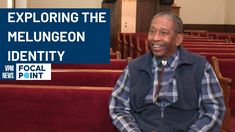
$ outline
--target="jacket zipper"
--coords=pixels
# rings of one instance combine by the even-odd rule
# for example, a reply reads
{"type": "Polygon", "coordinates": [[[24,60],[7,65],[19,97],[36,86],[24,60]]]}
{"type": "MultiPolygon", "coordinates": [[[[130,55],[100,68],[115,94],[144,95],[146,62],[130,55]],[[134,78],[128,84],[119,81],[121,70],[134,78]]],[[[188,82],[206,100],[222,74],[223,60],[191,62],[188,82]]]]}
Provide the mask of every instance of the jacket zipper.
{"type": "Polygon", "coordinates": [[[163,103],[163,107],[162,105],[160,109],[161,109],[161,118],[164,118],[165,116],[164,109],[165,111],[165,105],[163,103]]]}

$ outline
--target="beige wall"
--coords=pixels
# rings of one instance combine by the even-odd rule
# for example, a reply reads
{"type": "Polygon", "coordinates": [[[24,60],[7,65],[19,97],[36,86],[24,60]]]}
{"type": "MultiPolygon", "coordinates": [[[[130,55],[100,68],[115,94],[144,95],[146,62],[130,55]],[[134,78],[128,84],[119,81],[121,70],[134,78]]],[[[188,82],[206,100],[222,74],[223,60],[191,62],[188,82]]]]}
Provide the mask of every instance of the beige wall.
{"type": "Polygon", "coordinates": [[[11,8],[15,5],[12,4],[14,3],[13,0],[1,0],[0,4],[0,8],[11,8]]]}
{"type": "MultiPolygon", "coordinates": [[[[225,0],[175,0],[176,5],[180,6],[181,7],[180,11],[180,15],[182,18],[185,24],[225,24],[225,0]]],[[[233,1],[235,0],[230,0],[233,1]]]]}
{"type": "MultiPolygon", "coordinates": [[[[230,24],[235,25],[235,7],[234,9],[235,4],[235,0],[175,0],[176,5],[181,7],[180,11],[180,15],[183,20],[185,24],[230,24]]],[[[27,7],[32,8],[100,8],[102,0],[16,0],[16,7],[19,8],[23,8],[27,7]]],[[[131,32],[135,30],[135,25],[136,25],[135,21],[136,7],[136,0],[123,0],[121,1],[125,1],[122,12],[126,12],[121,15],[123,15],[122,24],[121,30],[125,31],[129,31],[131,32]],[[125,22],[127,22],[127,27],[125,27],[125,22]]],[[[0,7],[6,6],[7,0],[1,0],[1,4],[0,7]]]]}
{"type": "Polygon", "coordinates": [[[225,24],[228,24],[235,25],[235,0],[226,0],[226,9],[225,13],[226,11],[225,20],[225,24]]]}
{"type": "Polygon", "coordinates": [[[28,0],[28,7],[31,8],[101,8],[101,4],[102,0],[28,0]]]}
{"type": "Polygon", "coordinates": [[[1,0],[0,4],[0,8],[6,8],[7,6],[7,0],[1,0]]]}
{"type": "Polygon", "coordinates": [[[132,32],[136,32],[136,7],[137,5],[136,0],[122,0],[122,13],[121,28],[121,32],[125,32],[123,33],[127,32],[129,33],[132,32]]]}
{"type": "Polygon", "coordinates": [[[29,1],[25,0],[15,0],[15,7],[18,8],[27,8],[27,2],[29,1]]]}

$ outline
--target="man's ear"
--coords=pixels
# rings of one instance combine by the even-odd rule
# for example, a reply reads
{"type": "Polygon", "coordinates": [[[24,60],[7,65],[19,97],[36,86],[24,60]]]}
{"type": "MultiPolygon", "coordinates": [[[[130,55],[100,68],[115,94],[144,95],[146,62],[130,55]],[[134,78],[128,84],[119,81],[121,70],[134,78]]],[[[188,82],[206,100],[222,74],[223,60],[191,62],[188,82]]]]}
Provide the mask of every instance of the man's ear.
{"type": "Polygon", "coordinates": [[[183,33],[179,33],[181,34],[177,34],[176,41],[176,46],[178,46],[182,44],[184,36],[183,33]]]}

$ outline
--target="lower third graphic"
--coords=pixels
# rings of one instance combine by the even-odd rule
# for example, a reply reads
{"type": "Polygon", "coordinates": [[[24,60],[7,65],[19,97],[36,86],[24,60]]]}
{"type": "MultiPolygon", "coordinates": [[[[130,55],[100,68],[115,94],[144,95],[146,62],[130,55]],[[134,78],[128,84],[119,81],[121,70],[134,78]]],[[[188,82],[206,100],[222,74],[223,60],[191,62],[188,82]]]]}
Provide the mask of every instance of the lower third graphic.
{"type": "Polygon", "coordinates": [[[45,63],[17,63],[16,66],[16,80],[51,80],[51,64],[45,63]]]}

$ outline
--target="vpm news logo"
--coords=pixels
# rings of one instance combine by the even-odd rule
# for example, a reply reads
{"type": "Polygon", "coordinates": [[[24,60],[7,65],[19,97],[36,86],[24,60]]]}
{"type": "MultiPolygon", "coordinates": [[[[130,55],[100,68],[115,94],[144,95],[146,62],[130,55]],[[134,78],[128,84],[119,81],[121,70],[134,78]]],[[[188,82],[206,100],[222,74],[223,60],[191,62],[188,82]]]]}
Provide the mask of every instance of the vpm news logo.
{"type": "Polygon", "coordinates": [[[16,66],[16,80],[51,80],[51,64],[39,63],[17,63],[16,66]]]}

